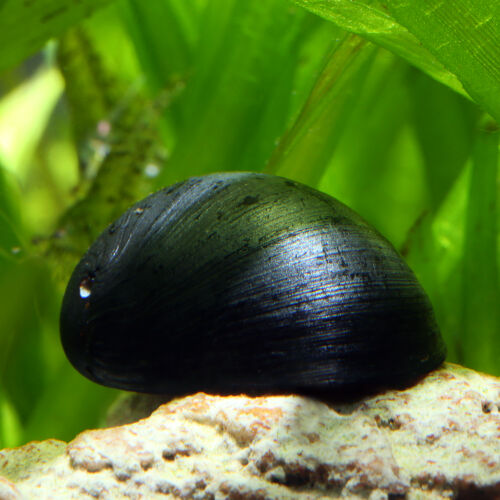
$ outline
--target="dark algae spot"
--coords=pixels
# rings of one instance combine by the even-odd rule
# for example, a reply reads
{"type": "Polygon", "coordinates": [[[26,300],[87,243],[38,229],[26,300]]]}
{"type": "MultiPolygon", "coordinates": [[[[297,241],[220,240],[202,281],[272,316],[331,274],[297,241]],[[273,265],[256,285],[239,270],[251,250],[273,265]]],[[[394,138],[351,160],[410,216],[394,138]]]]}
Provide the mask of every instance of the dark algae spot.
{"type": "Polygon", "coordinates": [[[249,206],[254,204],[258,202],[259,200],[258,196],[247,196],[240,202],[239,206],[249,206]]]}

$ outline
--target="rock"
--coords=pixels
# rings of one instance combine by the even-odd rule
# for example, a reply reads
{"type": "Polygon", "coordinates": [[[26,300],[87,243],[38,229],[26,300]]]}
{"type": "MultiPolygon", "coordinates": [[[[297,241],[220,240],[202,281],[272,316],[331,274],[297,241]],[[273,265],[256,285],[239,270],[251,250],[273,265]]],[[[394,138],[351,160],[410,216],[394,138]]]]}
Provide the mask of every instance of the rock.
{"type": "Polygon", "coordinates": [[[68,444],[52,440],[0,451],[0,499],[97,498],[160,499],[324,499],[340,498],[380,500],[385,499],[500,499],[500,379],[478,373],[456,365],[446,364],[409,389],[389,391],[354,402],[338,404],[297,396],[248,397],[244,396],[220,397],[201,393],[163,404],[147,418],[131,424],[105,429],[85,431],[68,444]]]}

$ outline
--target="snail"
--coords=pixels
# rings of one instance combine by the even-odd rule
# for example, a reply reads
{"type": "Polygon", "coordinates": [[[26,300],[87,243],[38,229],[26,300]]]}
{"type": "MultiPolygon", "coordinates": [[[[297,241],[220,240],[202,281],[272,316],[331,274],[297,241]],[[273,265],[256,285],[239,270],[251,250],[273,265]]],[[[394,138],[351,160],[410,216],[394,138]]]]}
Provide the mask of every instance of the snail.
{"type": "Polygon", "coordinates": [[[220,394],[371,390],[380,387],[400,387],[439,366],[445,358],[445,349],[429,299],[416,278],[391,244],[352,210],[334,198],[299,183],[275,175],[240,173],[221,173],[192,178],[156,192],[133,206],[99,236],[74,270],[64,295],[60,320],[61,340],[68,359],[81,373],[97,383],[138,392],[180,395],[200,391],[220,394]]]}

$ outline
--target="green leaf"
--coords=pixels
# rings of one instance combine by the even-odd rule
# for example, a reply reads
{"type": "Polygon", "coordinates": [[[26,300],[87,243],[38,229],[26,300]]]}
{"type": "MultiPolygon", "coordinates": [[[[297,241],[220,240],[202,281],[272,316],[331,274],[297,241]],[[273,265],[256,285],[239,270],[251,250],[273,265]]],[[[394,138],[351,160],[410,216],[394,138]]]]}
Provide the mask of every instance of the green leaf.
{"type": "Polygon", "coordinates": [[[475,132],[474,124],[477,119],[478,111],[474,104],[458,95],[419,72],[414,71],[411,76],[413,83],[410,88],[415,131],[425,160],[425,171],[431,203],[431,209],[436,210],[446,196],[470,155],[475,132]]]}
{"type": "Polygon", "coordinates": [[[361,90],[353,103],[352,115],[344,127],[343,134],[319,186],[358,212],[385,235],[393,244],[398,245],[404,238],[407,230],[421,213],[426,190],[423,185],[421,157],[408,124],[411,111],[411,99],[408,89],[408,84],[415,70],[404,61],[385,50],[378,50],[361,90]]]}
{"type": "Polygon", "coordinates": [[[20,445],[20,437],[22,433],[22,427],[15,408],[6,396],[2,393],[0,387],[0,448],[14,447],[20,445]]]}
{"type": "Polygon", "coordinates": [[[500,337],[498,333],[500,329],[500,299],[498,261],[497,199],[498,195],[497,180],[499,164],[498,150],[500,134],[496,125],[490,118],[478,133],[473,154],[473,165],[470,182],[466,222],[463,269],[461,338],[462,359],[465,364],[494,373],[500,373],[500,337]]]}
{"type": "Polygon", "coordinates": [[[293,76],[298,52],[297,45],[303,32],[305,13],[302,9],[290,8],[288,2],[281,0],[269,0],[265,2],[241,2],[234,0],[225,0],[221,2],[208,2],[204,13],[194,60],[196,70],[188,82],[182,102],[183,118],[179,131],[178,141],[169,163],[158,178],[159,184],[165,185],[185,177],[187,173],[194,175],[223,170],[262,169],[284,127],[290,105],[293,76]]]}
{"type": "Polygon", "coordinates": [[[487,0],[456,0],[452,2],[440,0],[421,0],[417,1],[399,0],[386,0],[390,12],[399,23],[407,28],[425,48],[451,72],[455,74],[471,97],[500,123],[500,2],[487,0]]]}
{"type": "Polygon", "coordinates": [[[69,3],[64,0],[42,0],[32,1],[4,0],[0,5],[0,71],[15,64],[40,49],[48,39],[60,35],[70,26],[77,23],[89,15],[95,10],[108,4],[111,0],[84,0],[69,3]]]}
{"type": "Polygon", "coordinates": [[[150,0],[146,2],[139,0],[128,0],[119,4],[129,32],[134,44],[140,63],[152,86],[156,90],[164,88],[171,80],[185,77],[192,61],[194,44],[197,36],[197,31],[200,14],[199,2],[179,0],[150,0]],[[163,28],[168,25],[168,29],[163,28]]]}
{"type": "Polygon", "coordinates": [[[457,312],[459,308],[457,304],[461,304],[461,291],[462,277],[461,268],[464,233],[464,217],[469,180],[470,164],[462,170],[437,212],[426,212],[417,220],[408,233],[407,239],[402,248],[402,253],[430,297],[435,311],[437,320],[447,346],[447,360],[454,362],[464,362],[459,355],[459,334],[461,326],[461,318],[457,312]]]}
{"type": "MultiPolygon", "coordinates": [[[[125,28],[133,45],[138,62],[143,71],[146,82],[153,95],[163,91],[167,87],[177,86],[179,90],[183,89],[192,71],[195,44],[198,40],[203,3],[198,0],[150,0],[146,2],[139,0],[127,0],[117,4],[117,10],[124,22],[125,28]],[[163,28],[168,25],[167,31],[163,28]]],[[[182,115],[183,109],[175,100],[165,115],[162,122],[163,133],[166,142],[170,147],[172,141],[171,137],[166,137],[179,127],[184,117],[182,115]]]]}
{"type": "MultiPolygon", "coordinates": [[[[430,52],[420,42],[415,36],[393,18],[378,4],[369,0],[359,0],[355,2],[351,0],[292,0],[297,4],[334,23],[345,30],[355,33],[395,53],[442,83],[463,94],[467,95],[461,83],[453,73],[448,69],[430,52]]],[[[414,1],[411,5],[419,3],[414,1]]]]}
{"type": "Polygon", "coordinates": [[[326,63],[299,116],[288,132],[284,135],[265,169],[266,172],[282,175],[313,185],[317,184],[326,168],[341,134],[352,111],[354,102],[364,81],[374,53],[374,46],[355,35],[349,35],[336,47],[326,63]]]}
{"type": "Polygon", "coordinates": [[[20,196],[18,187],[9,172],[0,166],[0,267],[5,261],[10,261],[14,260],[14,255],[21,250],[23,235],[23,228],[21,227],[19,205],[20,196]]]}
{"type": "Polygon", "coordinates": [[[0,144],[0,159],[4,166],[16,174],[21,182],[25,182],[30,172],[31,159],[42,138],[53,111],[62,93],[64,84],[58,71],[54,67],[42,65],[37,71],[6,95],[0,102],[0,136],[2,140],[0,144]]]}
{"type": "Polygon", "coordinates": [[[2,269],[2,279],[0,283],[0,296],[2,300],[0,306],[0,316],[2,320],[2,334],[0,338],[0,382],[13,405],[14,405],[21,420],[25,420],[29,414],[32,406],[45,382],[41,352],[40,323],[37,308],[37,298],[42,289],[46,292],[47,287],[43,281],[48,276],[38,264],[29,259],[24,258],[2,269]],[[22,379],[23,390],[19,392],[19,386],[22,379]]]}
{"type": "Polygon", "coordinates": [[[32,406],[32,412],[24,430],[22,438],[24,442],[52,438],[68,441],[74,438],[80,432],[86,429],[99,427],[104,419],[106,410],[119,393],[114,389],[100,386],[86,379],[73,368],[60,352],[59,360],[63,362],[50,382],[40,394],[32,406]]]}

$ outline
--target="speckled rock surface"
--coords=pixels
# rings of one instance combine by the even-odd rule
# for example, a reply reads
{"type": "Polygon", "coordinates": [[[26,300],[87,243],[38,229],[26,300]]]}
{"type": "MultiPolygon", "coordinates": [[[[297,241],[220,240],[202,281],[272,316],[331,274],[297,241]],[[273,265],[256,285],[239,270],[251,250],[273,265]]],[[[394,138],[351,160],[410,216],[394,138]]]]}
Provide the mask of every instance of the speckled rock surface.
{"type": "Polygon", "coordinates": [[[84,432],[68,444],[50,440],[0,452],[0,499],[97,498],[160,499],[296,499],[367,498],[372,500],[391,499],[500,499],[500,380],[448,363],[411,388],[403,391],[390,391],[349,404],[333,404],[299,396],[247,397],[221,397],[198,394],[161,405],[150,417],[128,425],[84,432]]]}

